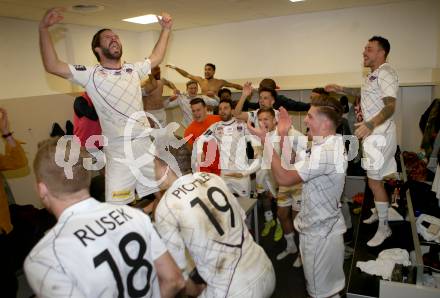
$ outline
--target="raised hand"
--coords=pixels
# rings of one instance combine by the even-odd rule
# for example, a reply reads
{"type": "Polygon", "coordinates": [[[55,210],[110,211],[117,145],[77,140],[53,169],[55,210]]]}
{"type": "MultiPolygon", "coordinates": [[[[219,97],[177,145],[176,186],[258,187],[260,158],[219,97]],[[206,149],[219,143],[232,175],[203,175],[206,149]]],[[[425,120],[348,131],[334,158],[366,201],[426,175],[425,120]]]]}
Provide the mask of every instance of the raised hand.
{"type": "Polygon", "coordinates": [[[250,96],[252,93],[253,88],[252,87],[252,83],[250,82],[246,82],[243,86],[242,94],[246,97],[250,96]]]}
{"type": "Polygon", "coordinates": [[[258,128],[252,126],[250,120],[248,120],[247,123],[247,127],[250,133],[256,136],[260,139],[262,144],[264,145],[267,132],[268,132],[264,125],[260,125],[260,127],[258,128]]]}
{"type": "Polygon", "coordinates": [[[40,29],[46,29],[58,23],[64,19],[62,12],[66,9],[59,7],[55,7],[57,8],[52,8],[48,10],[43,18],[40,22],[40,26],[39,24],[40,29]]]}
{"type": "Polygon", "coordinates": [[[329,84],[324,87],[325,91],[329,92],[333,92],[338,93],[342,92],[342,86],[335,84],[329,84]]]}
{"type": "Polygon", "coordinates": [[[161,25],[163,29],[171,29],[172,27],[172,22],[173,24],[172,17],[167,13],[163,12],[160,16],[156,16],[160,25],[161,25]]]}
{"type": "Polygon", "coordinates": [[[279,118],[277,126],[279,136],[287,136],[288,132],[292,125],[292,120],[286,109],[284,107],[280,107],[279,112],[279,118]]]}

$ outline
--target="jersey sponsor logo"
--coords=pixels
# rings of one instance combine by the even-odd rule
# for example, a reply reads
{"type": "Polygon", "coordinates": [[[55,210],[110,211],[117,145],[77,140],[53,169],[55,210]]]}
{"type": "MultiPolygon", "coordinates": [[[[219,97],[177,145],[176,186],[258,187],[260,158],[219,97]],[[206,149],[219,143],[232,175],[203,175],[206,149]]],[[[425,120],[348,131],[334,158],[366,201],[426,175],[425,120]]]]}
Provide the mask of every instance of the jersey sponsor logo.
{"type": "Polygon", "coordinates": [[[86,71],[86,67],[83,65],[73,65],[76,70],[79,71],[86,71]]]}
{"type": "Polygon", "coordinates": [[[113,210],[106,215],[94,220],[84,226],[84,227],[77,230],[73,233],[82,244],[86,248],[89,242],[94,241],[99,237],[103,236],[109,231],[115,230],[117,227],[122,225],[133,218],[125,212],[127,211],[122,208],[117,208],[119,209],[113,210]]]}
{"type": "Polygon", "coordinates": [[[210,174],[206,173],[201,173],[200,175],[201,179],[199,178],[196,179],[191,182],[180,186],[172,192],[173,195],[179,199],[181,199],[181,195],[185,195],[203,185],[211,179],[211,178],[210,174]]]}

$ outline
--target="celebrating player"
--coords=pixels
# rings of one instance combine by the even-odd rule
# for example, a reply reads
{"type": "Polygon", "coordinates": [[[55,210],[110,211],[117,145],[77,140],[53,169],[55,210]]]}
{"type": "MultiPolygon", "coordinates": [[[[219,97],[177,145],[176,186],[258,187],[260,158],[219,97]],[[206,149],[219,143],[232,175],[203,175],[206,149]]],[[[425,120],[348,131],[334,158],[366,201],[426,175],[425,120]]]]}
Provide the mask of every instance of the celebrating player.
{"type": "Polygon", "coordinates": [[[377,211],[368,219],[363,222],[369,224],[379,221],[378,229],[373,238],[366,244],[372,247],[381,245],[385,239],[391,236],[392,232],[388,224],[388,217],[389,199],[383,184],[384,178],[397,172],[397,165],[394,156],[397,148],[396,133],[396,126],[393,119],[396,103],[397,94],[399,85],[397,73],[386,61],[388,55],[390,50],[390,45],[388,40],[379,36],[373,36],[368,42],[363,52],[364,60],[364,66],[371,68],[371,73],[366,77],[361,89],[355,88],[347,88],[332,84],[325,87],[327,91],[353,95],[357,96],[361,95],[361,108],[364,120],[356,125],[355,133],[358,138],[363,140],[362,144],[364,154],[371,160],[376,160],[382,158],[384,162],[380,167],[372,167],[367,169],[368,185],[374,196],[375,206],[377,211]],[[386,141],[384,146],[378,146],[374,144],[376,139],[381,138],[386,141]],[[377,156],[378,152],[382,156],[377,156]]]}
{"type": "MultiPolygon", "coordinates": [[[[313,138],[312,149],[300,152],[300,159],[294,163],[293,169],[285,169],[277,152],[274,149],[271,164],[273,174],[279,185],[288,186],[303,183],[301,208],[293,223],[300,234],[300,251],[309,295],[313,297],[330,297],[337,294],[344,288],[345,278],[343,269],[344,253],[343,233],[346,229],[341,209],[340,201],[345,181],[346,160],[342,138],[336,135],[336,129],[341,122],[343,109],[340,103],[335,98],[321,96],[312,100],[310,108],[304,122],[309,129],[309,133],[313,138]]],[[[288,133],[292,120],[284,108],[280,108],[280,116],[277,127],[278,133],[281,137],[281,149],[288,133]]],[[[249,129],[264,141],[266,134],[265,128],[254,128],[248,124],[249,129]]],[[[271,145],[267,141],[266,146],[271,145]]]]}
{"type": "MultiPolygon", "coordinates": [[[[130,140],[134,159],[144,155],[151,144],[150,138],[142,135],[149,126],[146,116],[136,120],[131,135],[125,137],[124,129],[130,117],[135,113],[143,110],[141,91],[141,80],[149,74],[151,68],[157,65],[163,60],[172,26],[172,18],[167,14],[163,14],[158,20],[162,27],[160,36],[149,58],[142,62],[131,64],[121,62],[122,46],[118,36],[111,29],[101,29],[94,36],[92,40],[92,50],[100,64],[91,67],[80,65],[67,64],[58,59],[49,31],[49,28],[63,19],[61,8],[54,8],[47,11],[39,25],[40,41],[40,47],[43,63],[47,72],[70,80],[84,87],[91,98],[98,114],[104,135],[108,138],[108,145],[105,149],[107,163],[106,170],[106,200],[113,203],[124,204],[134,201],[134,189],[136,188],[140,197],[156,192],[158,188],[153,183],[146,185],[139,183],[129,167],[129,163],[121,161],[127,157],[124,151],[124,137],[130,140]]],[[[138,168],[143,176],[154,182],[153,157],[144,167],[134,163],[138,168]]]]}
{"type": "Polygon", "coordinates": [[[255,243],[244,222],[245,215],[243,210],[234,196],[220,177],[214,174],[197,172],[193,174],[188,174],[179,178],[161,161],[157,160],[156,167],[157,179],[167,175],[165,181],[160,187],[166,191],[159,203],[155,215],[156,226],[163,240],[180,268],[184,270],[188,265],[185,251],[186,247],[195,263],[195,267],[186,283],[187,295],[203,297],[270,297],[275,287],[275,276],[273,266],[262,248],[255,243]],[[206,284],[206,288],[201,285],[206,284]]]}
{"type": "Polygon", "coordinates": [[[152,225],[148,216],[134,208],[98,202],[88,192],[90,184],[90,172],[83,167],[83,161],[87,158],[83,151],[75,166],[72,168],[73,178],[68,180],[64,175],[63,169],[56,164],[56,140],[49,140],[39,148],[34,161],[34,168],[39,194],[43,204],[58,219],[57,223],[32,250],[26,259],[24,268],[30,285],[38,297],[172,297],[184,287],[184,281],[179,269],[152,225]]]}

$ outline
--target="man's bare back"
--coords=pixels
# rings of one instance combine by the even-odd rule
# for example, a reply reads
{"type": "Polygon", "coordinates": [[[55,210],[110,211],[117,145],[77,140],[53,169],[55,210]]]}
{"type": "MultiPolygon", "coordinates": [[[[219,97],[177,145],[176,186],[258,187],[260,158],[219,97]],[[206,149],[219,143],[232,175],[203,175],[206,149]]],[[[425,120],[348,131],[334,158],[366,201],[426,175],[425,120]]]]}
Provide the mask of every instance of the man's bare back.
{"type": "Polygon", "coordinates": [[[142,84],[142,86],[145,96],[142,97],[144,109],[146,111],[164,109],[164,106],[162,97],[163,91],[163,87],[166,86],[172,89],[176,95],[179,91],[173,83],[165,79],[160,77],[161,72],[160,71],[160,67],[156,66],[158,67],[153,68],[149,76],[149,80],[142,84]]]}

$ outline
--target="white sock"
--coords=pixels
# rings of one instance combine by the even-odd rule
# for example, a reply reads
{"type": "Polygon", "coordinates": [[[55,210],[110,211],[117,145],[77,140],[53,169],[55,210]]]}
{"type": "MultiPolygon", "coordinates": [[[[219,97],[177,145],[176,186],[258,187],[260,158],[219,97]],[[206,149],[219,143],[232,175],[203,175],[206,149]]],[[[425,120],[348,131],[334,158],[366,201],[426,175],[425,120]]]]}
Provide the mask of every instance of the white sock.
{"type": "Polygon", "coordinates": [[[273,215],[272,211],[265,211],[264,214],[266,223],[267,222],[268,222],[272,220],[273,220],[273,215]]]}
{"type": "Polygon", "coordinates": [[[287,244],[287,248],[285,249],[290,250],[292,248],[297,249],[296,245],[294,241],[294,232],[292,232],[288,234],[284,234],[284,239],[285,237],[287,244]]]}
{"type": "Polygon", "coordinates": [[[377,202],[376,200],[375,205],[379,219],[379,228],[381,227],[388,226],[388,209],[389,203],[387,202],[377,202]]]}

